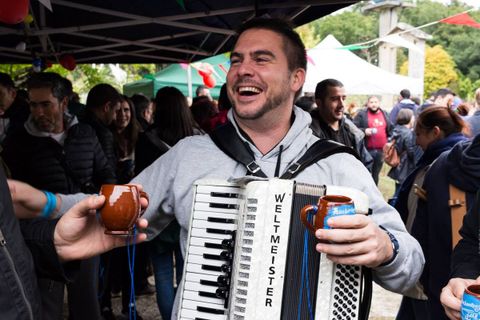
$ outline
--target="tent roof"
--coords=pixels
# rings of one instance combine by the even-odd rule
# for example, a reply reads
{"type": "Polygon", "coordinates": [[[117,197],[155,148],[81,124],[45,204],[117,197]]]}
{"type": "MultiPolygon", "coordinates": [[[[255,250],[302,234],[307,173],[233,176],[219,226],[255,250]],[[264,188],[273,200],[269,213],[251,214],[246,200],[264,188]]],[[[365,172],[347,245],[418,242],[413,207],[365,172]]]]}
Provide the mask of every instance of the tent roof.
{"type": "Polygon", "coordinates": [[[400,75],[389,72],[371,64],[357,56],[349,50],[341,49],[337,49],[343,46],[333,35],[329,35],[316,46],[308,51],[308,63],[306,79],[303,89],[306,92],[314,92],[318,82],[328,78],[333,78],[339,80],[344,84],[347,94],[388,94],[397,95],[403,89],[409,89],[412,94],[417,95],[423,95],[423,79],[418,79],[400,75]]]}
{"type": "Polygon", "coordinates": [[[23,23],[13,26],[0,23],[0,63],[31,63],[34,51],[40,57],[55,61],[63,54],[73,54],[78,63],[168,63],[197,60],[231,50],[234,31],[241,23],[255,16],[266,14],[273,16],[280,15],[290,17],[295,25],[301,25],[328,14],[358,1],[359,0],[312,0],[308,1],[236,0],[66,0],[51,0],[53,13],[35,0],[30,0],[35,22],[27,29],[23,23]],[[27,51],[17,52],[14,47],[21,41],[27,41],[27,51]]]}

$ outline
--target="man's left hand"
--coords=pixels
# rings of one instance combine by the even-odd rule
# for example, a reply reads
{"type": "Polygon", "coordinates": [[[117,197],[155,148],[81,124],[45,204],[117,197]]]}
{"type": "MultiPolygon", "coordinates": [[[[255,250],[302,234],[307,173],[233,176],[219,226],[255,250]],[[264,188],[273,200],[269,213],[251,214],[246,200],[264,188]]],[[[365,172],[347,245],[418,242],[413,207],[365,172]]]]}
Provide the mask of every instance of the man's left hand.
{"type": "Polygon", "coordinates": [[[328,219],[328,224],[332,229],[318,229],[315,234],[318,239],[323,241],[316,246],[317,251],[327,254],[329,259],[336,263],[350,265],[361,265],[373,268],[389,260],[393,255],[393,250],[391,241],[387,233],[383,230],[369,217],[364,215],[357,214],[335,217],[328,219]]]}

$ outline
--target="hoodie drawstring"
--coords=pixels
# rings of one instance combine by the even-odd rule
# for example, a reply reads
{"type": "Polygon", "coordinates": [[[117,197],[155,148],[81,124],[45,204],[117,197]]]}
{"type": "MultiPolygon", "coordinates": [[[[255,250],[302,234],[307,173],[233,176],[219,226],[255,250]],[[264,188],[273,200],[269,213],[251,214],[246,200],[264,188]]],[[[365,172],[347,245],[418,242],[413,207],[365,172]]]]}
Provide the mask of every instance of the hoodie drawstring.
{"type": "Polygon", "coordinates": [[[277,158],[277,162],[274,177],[279,177],[281,161],[281,156],[283,149],[283,145],[280,145],[279,150],[279,152],[277,158]]]}

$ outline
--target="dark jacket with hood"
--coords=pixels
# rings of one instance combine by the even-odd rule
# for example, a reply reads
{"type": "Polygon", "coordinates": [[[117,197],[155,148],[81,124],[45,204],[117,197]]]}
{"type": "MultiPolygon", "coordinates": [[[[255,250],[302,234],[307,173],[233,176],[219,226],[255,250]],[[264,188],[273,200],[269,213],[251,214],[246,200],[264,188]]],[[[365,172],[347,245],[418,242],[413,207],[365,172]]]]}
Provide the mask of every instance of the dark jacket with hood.
{"type": "Polygon", "coordinates": [[[108,163],[93,129],[89,125],[77,122],[75,117],[65,116],[66,129],[64,137],[60,139],[63,145],[51,134],[39,131],[30,119],[26,122],[24,127],[7,137],[2,155],[11,172],[12,178],[26,182],[36,187],[54,192],[68,194],[81,192],[90,193],[98,192],[102,183],[115,183],[115,175],[108,163]]]}
{"type": "Polygon", "coordinates": [[[429,169],[425,176],[423,187],[427,194],[427,201],[419,199],[416,217],[413,224],[411,233],[419,242],[422,247],[426,261],[423,273],[420,280],[429,299],[427,301],[431,319],[447,319],[440,301],[441,289],[447,284],[450,277],[450,265],[452,250],[451,223],[451,210],[448,204],[450,198],[449,189],[450,184],[465,192],[467,209],[473,206],[476,192],[480,187],[480,136],[472,142],[468,140],[457,144],[449,151],[442,153],[429,169]]]}
{"type": "Polygon", "coordinates": [[[415,135],[413,131],[403,125],[396,125],[393,130],[391,140],[395,139],[395,147],[400,158],[400,162],[398,166],[390,169],[388,173],[388,176],[400,184],[404,181],[411,172],[415,169],[416,163],[416,153],[417,147],[415,139],[415,135]]]}
{"type": "MultiPolygon", "coordinates": [[[[369,152],[366,150],[364,139],[365,135],[352,121],[345,117],[339,121],[339,134],[343,134],[345,136],[343,140],[350,142],[344,144],[356,150],[360,157],[361,161],[370,172],[373,164],[373,159],[369,152]]],[[[310,114],[312,118],[312,122],[310,127],[312,130],[314,135],[318,137],[333,140],[342,143],[342,142],[335,139],[331,133],[333,131],[327,123],[319,119],[317,110],[313,110],[310,114]]]]}
{"type": "Polygon", "coordinates": [[[20,225],[14,214],[10,194],[3,170],[0,169],[0,300],[0,319],[12,319],[21,320],[42,319],[41,301],[37,283],[37,276],[49,278],[60,281],[65,281],[69,278],[65,273],[62,265],[59,261],[53,242],[53,237],[56,220],[46,220],[40,219],[25,221],[20,225]]]}
{"type": "Polygon", "coordinates": [[[415,102],[410,99],[403,99],[395,105],[390,112],[390,120],[392,124],[396,124],[396,119],[398,114],[401,109],[411,109],[416,117],[419,107],[415,102]]]}

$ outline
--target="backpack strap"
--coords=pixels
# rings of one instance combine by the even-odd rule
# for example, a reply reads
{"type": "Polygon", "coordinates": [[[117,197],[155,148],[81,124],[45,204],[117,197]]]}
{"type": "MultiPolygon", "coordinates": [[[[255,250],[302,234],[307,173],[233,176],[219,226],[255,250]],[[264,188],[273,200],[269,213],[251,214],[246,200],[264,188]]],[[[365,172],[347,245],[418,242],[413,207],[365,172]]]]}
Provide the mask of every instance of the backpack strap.
{"type": "MultiPolygon", "coordinates": [[[[241,140],[232,124],[229,122],[224,125],[216,128],[210,134],[212,141],[226,154],[233,159],[243,164],[247,169],[248,174],[260,177],[267,177],[260,167],[255,161],[253,153],[247,144],[241,140]]],[[[326,139],[320,139],[313,144],[299,160],[292,164],[280,178],[283,179],[290,179],[296,176],[307,167],[316,162],[333,154],[343,152],[351,154],[360,159],[359,155],[354,149],[333,141],[326,139]]]]}
{"type": "Polygon", "coordinates": [[[308,166],[332,155],[338,153],[348,153],[354,156],[360,160],[358,153],[352,148],[331,140],[325,139],[320,139],[313,144],[306,152],[303,156],[290,166],[286,171],[281,177],[283,179],[291,179],[296,176],[308,166]]]}
{"type": "Polygon", "coordinates": [[[450,198],[448,202],[449,208],[450,206],[451,220],[452,244],[452,248],[454,248],[461,238],[459,231],[463,223],[463,219],[467,211],[466,202],[465,192],[450,184],[449,187],[449,194],[450,198]]]}
{"type": "Polygon", "coordinates": [[[214,129],[210,134],[211,139],[217,146],[220,149],[231,158],[243,164],[246,168],[248,174],[260,177],[267,177],[260,167],[255,161],[253,153],[247,144],[241,140],[231,122],[227,122],[227,123],[214,129]]]}

